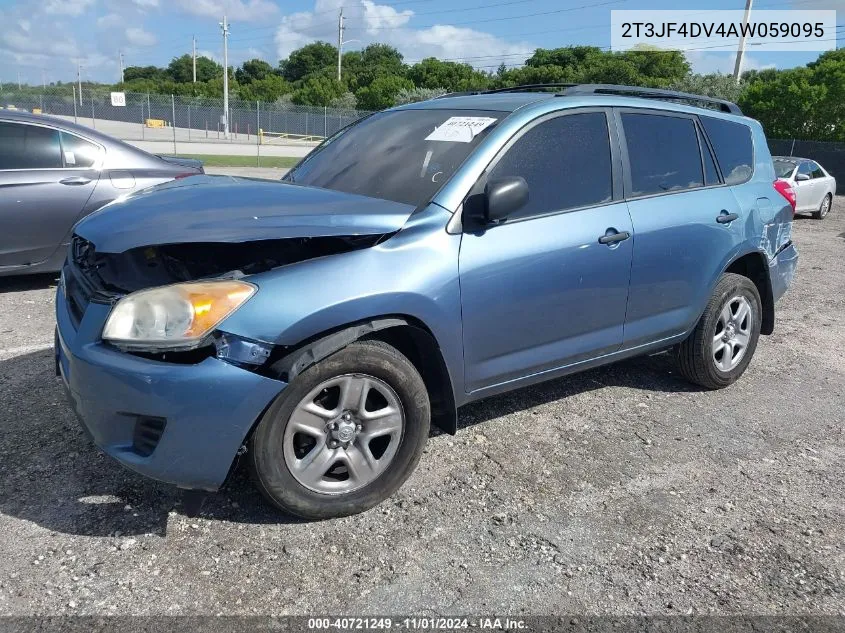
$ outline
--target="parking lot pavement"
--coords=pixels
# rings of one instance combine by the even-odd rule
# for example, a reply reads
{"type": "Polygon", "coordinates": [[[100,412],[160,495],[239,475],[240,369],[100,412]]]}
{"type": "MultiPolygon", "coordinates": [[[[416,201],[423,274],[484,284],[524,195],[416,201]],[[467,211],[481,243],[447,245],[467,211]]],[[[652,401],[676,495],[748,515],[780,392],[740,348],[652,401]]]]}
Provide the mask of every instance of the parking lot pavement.
{"type": "Polygon", "coordinates": [[[185,516],[178,492],[125,471],[91,445],[73,417],[55,375],[52,352],[54,284],[50,276],[0,281],[0,614],[265,614],[318,613],[417,614],[845,613],[845,437],[842,432],[845,407],[845,198],[840,197],[827,220],[797,219],[794,237],[802,256],[793,287],[779,305],[775,335],[763,338],[748,372],[738,383],[720,392],[702,392],[680,379],[667,354],[641,358],[493,398],[462,409],[457,436],[433,435],[417,472],[390,501],[360,516],[315,523],[288,521],[264,504],[240,468],[226,489],[209,499],[200,518],[185,516]]]}

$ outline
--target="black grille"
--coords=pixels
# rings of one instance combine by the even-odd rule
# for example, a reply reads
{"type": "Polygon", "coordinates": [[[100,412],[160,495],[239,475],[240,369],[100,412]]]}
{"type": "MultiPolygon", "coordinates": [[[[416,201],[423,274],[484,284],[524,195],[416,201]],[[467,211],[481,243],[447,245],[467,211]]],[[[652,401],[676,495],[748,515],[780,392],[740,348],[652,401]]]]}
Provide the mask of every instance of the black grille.
{"type": "Polygon", "coordinates": [[[91,299],[91,294],[86,284],[81,281],[78,275],[78,271],[72,263],[67,263],[63,269],[64,287],[65,296],[69,310],[70,315],[75,327],[78,327],[91,299]]]}
{"type": "Polygon", "coordinates": [[[145,457],[150,456],[156,448],[161,438],[167,423],[165,418],[140,416],[137,420],[134,430],[133,439],[133,450],[138,454],[145,457]]]}
{"type": "Polygon", "coordinates": [[[71,317],[77,327],[91,301],[108,302],[112,293],[107,293],[103,287],[98,270],[103,265],[102,258],[96,255],[94,244],[74,234],[71,242],[67,262],[63,269],[65,293],[71,317]]]}

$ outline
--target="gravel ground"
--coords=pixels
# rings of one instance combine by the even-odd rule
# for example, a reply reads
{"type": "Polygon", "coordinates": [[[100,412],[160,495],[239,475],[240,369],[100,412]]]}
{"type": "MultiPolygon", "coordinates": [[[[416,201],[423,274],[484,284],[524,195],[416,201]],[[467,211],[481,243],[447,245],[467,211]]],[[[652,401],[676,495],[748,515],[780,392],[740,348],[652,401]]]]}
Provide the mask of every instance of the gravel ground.
{"type": "Polygon", "coordinates": [[[845,412],[845,199],[840,198],[826,221],[797,219],[794,233],[802,258],[793,287],[779,305],[776,333],[762,340],[749,371],[740,382],[721,392],[701,392],[679,378],[667,354],[641,358],[491,399],[462,409],[458,435],[433,435],[417,472],[394,498],[364,515],[317,523],[290,522],[266,506],[241,470],[223,492],[209,498],[200,517],[186,517],[178,492],[123,469],[90,445],[71,413],[54,372],[52,350],[54,284],[50,277],[0,279],[0,615],[57,614],[488,614],[672,614],[676,613],[845,614],[845,438],[842,431],[845,412]]]}

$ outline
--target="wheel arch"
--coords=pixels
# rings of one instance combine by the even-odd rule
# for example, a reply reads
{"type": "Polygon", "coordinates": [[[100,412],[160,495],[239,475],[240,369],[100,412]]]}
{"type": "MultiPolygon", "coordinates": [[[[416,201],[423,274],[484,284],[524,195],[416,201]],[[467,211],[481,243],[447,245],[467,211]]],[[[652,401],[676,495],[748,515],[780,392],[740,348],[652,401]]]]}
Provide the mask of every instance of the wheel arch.
{"type": "Polygon", "coordinates": [[[768,262],[764,254],[758,251],[752,251],[738,255],[728,263],[723,272],[739,274],[751,280],[756,286],[762,301],[762,314],[761,334],[768,335],[772,334],[774,330],[775,313],[773,292],[770,278],[768,262]]]}
{"type": "Polygon", "coordinates": [[[393,346],[406,356],[419,372],[426,386],[431,404],[432,423],[446,433],[455,434],[457,427],[457,409],[453,383],[446,363],[436,337],[424,323],[415,317],[399,314],[368,319],[344,325],[327,332],[320,333],[292,347],[285,348],[269,369],[270,374],[288,383],[301,372],[357,340],[379,340],[393,346]]]}

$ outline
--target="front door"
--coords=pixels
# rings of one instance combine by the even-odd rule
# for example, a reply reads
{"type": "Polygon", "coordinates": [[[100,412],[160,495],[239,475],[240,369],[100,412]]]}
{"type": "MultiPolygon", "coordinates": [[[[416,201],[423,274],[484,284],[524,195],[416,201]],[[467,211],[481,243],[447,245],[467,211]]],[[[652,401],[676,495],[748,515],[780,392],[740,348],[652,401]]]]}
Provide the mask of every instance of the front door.
{"type": "Polygon", "coordinates": [[[84,208],[98,181],[99,172],[91,167],[95,161],[69,151],[63,153],[59,130],[39,125],[0,121],[0,267],[30,265],[46,260],[55,252],[84,208]]]}
{"type": "Polygon", "coordinates": [[[616,180],[618,151],[609,131],[607,113],[602,110],[582,110],[542,120],[513,140],[492,164],[474,191],[482,190],[484,181],[520,175],[529,183],[529,203],[502,224],[472,228],[466,225],[461,245],[460,268],[466,386],[468,393],[616,351],[622,344],[633,240],[629,214],[621,196],[621,181],[616,180]]]}

